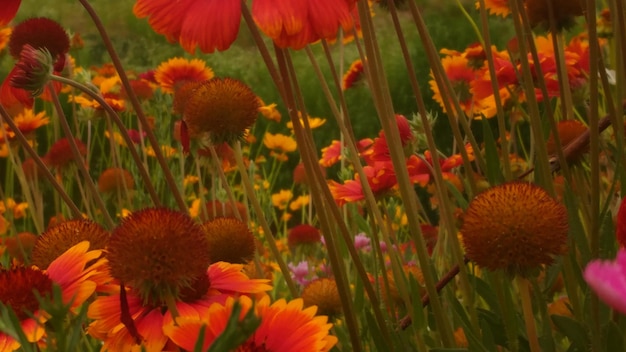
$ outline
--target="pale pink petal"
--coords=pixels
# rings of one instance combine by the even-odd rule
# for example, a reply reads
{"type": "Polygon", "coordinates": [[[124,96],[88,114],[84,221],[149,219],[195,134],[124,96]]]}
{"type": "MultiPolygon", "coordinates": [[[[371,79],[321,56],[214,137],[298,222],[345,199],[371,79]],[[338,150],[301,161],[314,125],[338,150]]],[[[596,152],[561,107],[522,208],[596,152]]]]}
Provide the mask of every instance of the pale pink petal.
{"type": "Polygon", "coordinates": [[[602,301],[614,309],[626,315],[626,249],[621,249],[617,256],[616,261],[595,260],[590,262],[584,270],[584,277],[589,285],[602,301]]]}

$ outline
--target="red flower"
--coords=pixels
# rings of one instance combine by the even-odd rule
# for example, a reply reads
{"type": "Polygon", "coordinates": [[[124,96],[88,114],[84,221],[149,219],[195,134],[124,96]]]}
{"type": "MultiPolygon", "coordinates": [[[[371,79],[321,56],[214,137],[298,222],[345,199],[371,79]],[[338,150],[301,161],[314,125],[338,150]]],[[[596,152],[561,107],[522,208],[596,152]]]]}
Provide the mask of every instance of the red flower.
{"type": "Polygon", "coordinates": [[[618,242],[622,248],[626,248],[626,198],[623,198],[618,211],[616,222],[616,234],[618,242]]]}
{"type": "Polygon", "coordinates": [[[297,50],[320,39],[334,40],[340,27],[346,32],[351,31],[354,26],[351,11],[355,4],[354,0],[319,0],[315,1],[295,0],[254,0],[252,7],[252,12],[255,22],[264,33],[274,40],[279,47],[289,47],[297,50]]]}
{"type": "Polygon", "coordinates": [[[4,0],[0,9],[0,27],[7,25],[15,16],[20,6],[21,0],[4,0]]]}
{"type": "Polygon", "coordinates": [[[149,24],[157,33],[165,35],[170,42],[179,42],[184,49],[193,54],[198,46],[203,53],[211,53],[216,50],[223,51],[229,48],[236,38],[238,33],[241,16],[241,2],[237,0],[182,0],[178,1],[162,0],[138,0],[133,9],[136,16],[140,18],[149,17],[149,24]]]}

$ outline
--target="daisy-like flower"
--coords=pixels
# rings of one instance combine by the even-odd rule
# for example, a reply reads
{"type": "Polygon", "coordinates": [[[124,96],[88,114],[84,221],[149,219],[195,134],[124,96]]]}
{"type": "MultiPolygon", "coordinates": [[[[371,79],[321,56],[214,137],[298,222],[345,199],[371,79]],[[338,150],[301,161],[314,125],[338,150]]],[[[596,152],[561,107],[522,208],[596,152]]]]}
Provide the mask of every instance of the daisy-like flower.
{"type": "MultiPolygon", "coordinates": [[[[329,351],[338,341],[336,337],[330,335],[329,331],[332,325],[326,316],[316,316],[317,307],[303,308],[303,299],[296,299],[288,302],[283,299],[277,301],[270,305],[269,297],[264,297],[252,307],[253,303],[251,299],[244,296],[237,300],[242,308],[240,319],[251,309],[255,310],[256,315],[261,319],[261,324],[247,340],[235,350],[235,352],[258,351],[307,352],[329,351]]],[[[165,329],[166,333],[177,345],[186,350],[193,350],[200,335],[200,330],[204,328],[204,339],[202,345],[202,350],[208,350],[217,337],[225,330],[227,322],[231,316],[235,299],[230,297],[224,305],[216,304],[209,307],[197,317],[190,319],[179,319],[178,325],[170,324],[165,329]]]]}
{"type": "MultiPolygon", "coordinates": [[[[322,126],[326,123],[326,119],[318,117],[312,117],[308,115],[307,116],[307,122],[309,126],[311,129],[315,129],[322,126]]],[[[304,120],[301,112],[298,112],[299,120],[301,126],[304,126],[304,120]]],[[[286,125],[290,130],[293,130],[293,123],[292,121],[288,121],[286,125]]]]}
{"type": "Polygon", "coordinates": [[[308,224],[301,224],[291,228],[288,232],[287,240],[289,246],[292,247],[299,245],[306,245],[320,243],[321,241],[321,235],[320,230],[313,226],[308,224]]]}
{"type": "Polygon", "coordinates": [[[209,254],[213,261],[221,261],[238,264],[244,264],[251,260],[254,254],[255,248],[255,239],[249,227],[244,223],[234,218],[221,217],[205,222],[203,225],[209,244],[209,254]]]}
{"type": "Polygon", "coordinates": [[[463,218],[463,224],[460,230],[467,257],[480,266],[492,270],[504,270],[512,274],[526,275],[528,271],[543,265],[551,264],[556,256],[564,254],[567,250],[568,222],[566,208],[550,196],[545,190],[534,184],[516,181],[503,184],[487,189],[472,200],[463,218]]]}
{"type": "MultiPolygon", "coordinates": [[[[53,285],[58,285],[61,289],[63,303],[69,304],[73,310],[82,305],[95,291],[97,283],[91,279],[97,271],[99,264],[93,264],[87,268],[87,263],[95,260],[101,256],[101,250],[89,250],[89,242],[83,241],[72,247],[53,261],[44,272],[34,267],[14,267],[10,269],[0,269],[0,302],[12,308],[20,322],[22,330],[30,343],[43,340],[45,333],[44,324],[48,318],[48,314],[41,310],[36,294],[45,297],[51,294],[53,285]]],[[[14,351],[20,348],[20,343],[5,333],[0,333],[0,346],[3,351],[14,351]]]]}
{"type": "MultiPolygon", "coordinates": [[[[511,12],[508,4],[508,0],[485,0],[485,9],[487,9],[490,14],[498,16],[507,17],[511,12]]],[[[480,2],[476,1],[476,8],[479,9],[480,7],[480,2]]]]}
{"type": "Polygon", "coordinates": [[[104,249],[109,239],[109,233],[98,224],[90,220],[84,219],[78,219],[74,220],[67,220],[51,226],[38,237],[34,245],[31,260],[32,264],[41,269],[46,269],[50,266],[52,262],[68,249],[83,241],[89,241],[91,249],[97,250],[104,249]]]}
{"type": "Polygon", "coordinates": [[[160,64],[154,73],[154,78],[162,91],[169,93],[174,93],[176,89],[188,82],[200,82],[208,80],[214,77],[214,73],[212,69],[206,66],[205,62],[199,59],[188,59],[176,57],[160,64]]]}
{"type": "Polygon", "coordinates": [[[272,103],[268,105],[266,105],[259,97],[259,112],[266,118],[275,122],[280,123],[282,116],[280,112],[278,111],[276,103],[272,103]]]}
{"type": "Polygon", "coordinates": [[[137,0],[133,9],[135,15],[139,18],[148,17],[148,22],[155,32],[166,36],[170,42],[178,42],[188,52],[192,54],[199,48],[203,53],[212,53],[216,50],[223,51],[229,48],[236,38],[239,30],[241,17],[241,2],[237,0],[187,0],[181,1],[159,0],[137,0]]]}
{"type": "MultiPolygon", "coordinates": [[[[22,133],[27,136],[29,135],[39,128],[48,124],[49,124],[50,120],[46,115],[45,111],[40,112],[35,114],[32,109],[26,109],[21,111],[18,115],[13,117],[13,121],[22,133]]],[[[15,134],[10,128],[7,124],[4,124],[4,128],[10,141],[15,137],[15,134]]],[[[0,143],[4,142],[5,138],[0,134],[0,143]]]]}
{"type": "Polygon", "coordinates": [[[196,223],[186,214],[162,208],[150,208],[135,212],[123,219],[121,224],[115,229],[107,246],[106,258],[108,262],[104,268],[110,272],[110,284],[102,288],[102,292],[109,294],[98,297],[89,307],[88,316],[95,321],[89,326],[88,333],[104,341],[103,349],[111,351],[132,350],[140,345],[148,351],[161,351],[169,341],[162,331],[164,325],[176,319],[197,315],[200,308],[215,302],[224,302],[229,295],[242,294],[259,294],[271,289],[267,280],[250,280],[242,271],[243,266],[223,262],[211,263],[207,236],[201,225],[196,223]]]}
{"type": "Polygon", "coordinates": [[[255,0],[252,4],[252,14],[258,27],[280,47],[286,48],[288,47],[297,50],[320,39],[335,40],[339,29],[349,33],[355,27],[351,12],[357,2],[353,0],[322,0],[314,1],[292,0],[282,0],[278,2],[269,0],[255,0]]]}
{"type": "MultiPolygon", "coordinates": [[[[65,65],[66,55],[69,50],[69,38],[61,25],[54,21],[46,18],[32,18],[24,21],[15,26],[12,31],[9,43],[9,52],[16,60],[20,59],[23,48],[27,45],[35,49],[44,49],[49,53],[53,63],[53,69],[56,73],[62,71],[65,65]]],[[[30,93],[24,89],[13,87],[10,82],[17,76],[19,72],[25,72],[24,67],[20,68],[16,66],[9,72],[0,89],[0,102],[11,112],[19,111],[24,107],[32,108],[34,102],[30,93]]]]}
{"type": "Polygon", "coordinates": [[[123,192],[133,190],[135,185],[133,176],[130,172],[125,169],[121,168],[114,167],[104,170],[98,179],[98,188],[99,192],[104,193],[116,194],[118,190],[123,192]]]}
{"type": "Polygon", "coordinates": [[[214,78],[198,84],[187,96],[184,102],[180,102],[180,106],[184,106],[183,117],[184,123],[181,127],[181,141],[186,152],[189,148],[189,136],[198,135],[207,135],[212,144],[219,144],[225,142],[230,143],[242,138],[246,130],[257,120],[259,104],[257,97],[247,85],[238,80],[230,78],[214,78]]]}
{"type": "Polygon", "coordinates": [[[334,279],[326,278],[321,278],[312,281],[307,285],[304,288],[301,295],[305,307],[316,306],[318,309],[318,313],[322,315],[335,316],[342,312],[342,305],[336,283],[334,279]]]}
{"type": "Polygon", "coordinates": [[[270,155],[274,157],[280,161],[287,161],[288,159],[287,153],[296,151],[297,147],[297,144],[293,137],[278,133],[279,134],[272,134],[268,132],[264,134],[263,142],[264,146],[271,150],[270,155]]]}
{"type": "MultiPolygon", "coordinates": [[[[453,55],[444,57],[441,61],[446,74],[451,84],[453,91],[449,93],[456,95],[459,103],[464,112],[470,117],[475,115],[478,111],[476,104],[470,91],[471,83],[475,78],[476,74],[469,64],[469,59],[461,55],[453,55]]],[[[444,98],[431,72],[432,79],[428,82],[433,92],[433,99],[438,102],[445,112],[444,98]]]]}
{"type": "Polygon", "coordinates": [[[362,80],[364,73],[363,63],[362,63],[361,59],[356,59],[351,65],[345,75],[344,73],[342,87],[344,91],[353,87],[362,80]]]}
{"type": "Polygon", "coordinates": [[[585,269],[583,275],[585,280],[600,299],[612,308],[621,313],[626,315],[626,300],[623,299],[626,297],[626,249],[621,248],[618,253],[615,261],[595,260],[591,261],[585,269]]]}
{"type": "Polygon", "coordinates": [[[279,209],[280,210],[284,210],[286,209],[289,202],[293,197],[293,192],[287,189],[283,189],[278,192],[279,193],[272,194],[271,198],[273,206],[279,209]]]}
{"type": "MultiPolygon", "coordinates": [[[[45,158],[49,166],[55,168],[62,169],[68,166],[73,162],[75,162],[72,152],[70,148],[70,141],[66,138],[62,138],[52,144],[45,156],[45,158]]],[[[75,139],[79,152],[79,154],[83,157],[87,155],[87,147],[79,140],[75,139]]]]}

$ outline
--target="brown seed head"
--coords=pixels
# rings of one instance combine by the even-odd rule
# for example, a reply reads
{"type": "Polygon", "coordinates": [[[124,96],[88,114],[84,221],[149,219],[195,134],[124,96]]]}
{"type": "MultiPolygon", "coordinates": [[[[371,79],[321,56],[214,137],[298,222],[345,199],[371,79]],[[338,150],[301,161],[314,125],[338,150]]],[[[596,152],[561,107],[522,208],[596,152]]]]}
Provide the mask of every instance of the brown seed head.
{"type": "Polygon", "coordinates": [[[235,218],[226,217],[222,217],[205,222],[203,226],[206,233],[209,244],[209,250],[210,256],[213,262],[222,261],[238,264],[243,264],[251,260],[255,249],[255,240],[253,235],[248,226],[235,218]]]}

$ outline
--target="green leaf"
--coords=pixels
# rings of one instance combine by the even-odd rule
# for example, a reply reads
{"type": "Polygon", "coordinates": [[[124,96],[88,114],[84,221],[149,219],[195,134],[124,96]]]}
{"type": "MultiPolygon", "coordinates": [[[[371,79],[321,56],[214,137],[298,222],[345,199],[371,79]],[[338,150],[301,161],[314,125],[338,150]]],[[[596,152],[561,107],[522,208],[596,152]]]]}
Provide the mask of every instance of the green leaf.
{"type": "Polygon", "coordinates": [[[603,351],[624,351],[626,346],[624,346],[624,338],[623,333],[614,321],[610,321],[605,325],[603,326],[602,331],[603,338],[602,342],[604,346],[603,351]]]}
{"type": "Polygon", "coordinates": [[[498,148],[490,125],[487,119],[480,119],[483,127],[483,134],[485,149],[486,175],[488,180],[491,185],[496,185],[502,183],[504,179],[501,169],[498,148]]]}
{"type": "Polygon", "coordinates": [[[571,343],[570,350],[574,347],[574,350],[586,351],[590,343],[588,336],[587,331],[583,325],[579,322],[575,320],[568,317],[557,315],[552,315],[551,318],[556,327],[560,330],[559,331],[569,339],[571,343]]]}

